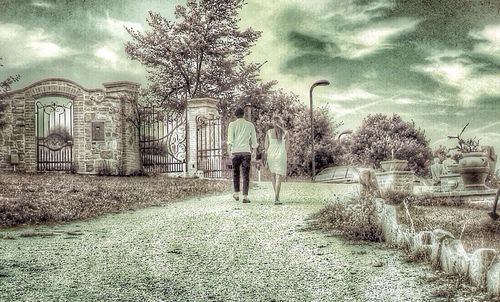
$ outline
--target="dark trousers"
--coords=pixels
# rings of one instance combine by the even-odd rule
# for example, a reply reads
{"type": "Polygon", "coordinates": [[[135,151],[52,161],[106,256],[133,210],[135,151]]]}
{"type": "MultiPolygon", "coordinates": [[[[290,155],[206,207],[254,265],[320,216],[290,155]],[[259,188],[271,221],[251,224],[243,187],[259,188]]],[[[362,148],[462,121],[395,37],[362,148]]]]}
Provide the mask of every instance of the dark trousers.
{"type": "Polygon", "coordinates": [[[232,160],[233,170],[233,183],[235,192],[240,192],[240,172],[242,173],[243,179],[243,195],[248,195],[249,187],[249,178],[251,162],[251,154],[247,153],[235,153],[232,160]]]}

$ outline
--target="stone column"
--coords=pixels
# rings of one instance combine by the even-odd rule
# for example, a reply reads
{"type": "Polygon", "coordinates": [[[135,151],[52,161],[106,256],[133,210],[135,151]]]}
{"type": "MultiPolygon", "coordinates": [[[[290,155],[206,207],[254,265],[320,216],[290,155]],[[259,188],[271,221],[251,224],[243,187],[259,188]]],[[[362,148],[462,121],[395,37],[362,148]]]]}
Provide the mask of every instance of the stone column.
{"type": "Polygon", "coordinates": [[[86,126],[90,121],[88,115],[86,115],[86,100],[87,102],[90,94],[82,92],[81,96],[76,97],[72,100],[73,104],[73,150],[72,148],[73,155],[73,160],[74,168],[75,172],[80,173],[86,173],[87,166],[86,165],[86,149],[89,143],[86,137],[86,126]]]}
{"type": "Polygon", "coordinates": [[[186,115],[187,120],[186,129],[187,139],[186,137],[187,152],[186,156],[187,166],[187,176],[191,177],[196,175],[198,169],[197,164],[197,136],[196,127],[197,129],[196,121],[197,117],[202,116],[214,115],[218,115],[217,105],[218,101],[214,99],[208,98],[198,98],[189,100],[187,104],[187,111],[186,115]]]}
{"type": "Polygon", "coordinates": [[[36,150],[35,127],[35,101],[31,98],[26,98],[22,99],[18,96],[14,96],[12,105],[13,121],[12,119],[13,133],[13,139],[14,143],[12,151],[17,150],[19,159],[19,169],[28,172],[36,172],[36,150]]]}
{"type": "Polygon", "coordinates": [[[137,172],[141,169],[139,139],[138,130],[125,116],[129,116],[132,109],[131,98],[137,97],[137,93],[140,85],[134,82],[122,81],[117,82],[102,83],[106,91],[106,98],[114,99],[121,103],[118,107],[117,126],[119,128],[116,146],[118,156],[117,160],[120,167],[121,172],[127,175],[137,172]]]}

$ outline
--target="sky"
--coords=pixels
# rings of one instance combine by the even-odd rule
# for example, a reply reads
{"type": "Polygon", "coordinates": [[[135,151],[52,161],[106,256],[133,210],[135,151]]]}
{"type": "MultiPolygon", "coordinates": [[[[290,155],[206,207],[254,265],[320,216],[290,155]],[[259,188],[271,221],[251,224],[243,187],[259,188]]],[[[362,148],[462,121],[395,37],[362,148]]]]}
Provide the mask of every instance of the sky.
{"type": "MultiPolygon", "coordinates": [[[[251,27],[263,33],[248,60],[259,62],[267,61],[262,68],[262,80],[277,80],[279,87],[299,95],[305,103],[309,104],[309,88],[315,80],[326,79],[332,82],[330,86],[314,88],[314,106],[328,106],[335,119],[344,122],[342,129],[352,129],[359,126],[364,116],[371,113],[400,114],[406,121],[412,121],[426,132],[433,148],[441,144],[452,148],[455,141],[448,139],[447,135],[456,135],[467,122],[471,123],[464,137],[478,137],[483,145],[493,145],[500,154],[500,0],[431,0],[419,1],[397,0],[250,0],[241,13],[241,28],[251,27]]],[[[123,44],[130,39],[123,26],[144,30],[148,29],[146,19],[148,11],[153,10],[172,20],[174,7],[185,2],[170,0],[0,0],[0,54],[4,67],[0,69],[0,80],[11,74],[21,74],[21,80],[13,88],[21,88],[35,81],[50,77],[63,77],[77,82],[87,88],[100,88],[103,82],[127,80],[146,84],[144,67],[126,57],[123,44]]]]}

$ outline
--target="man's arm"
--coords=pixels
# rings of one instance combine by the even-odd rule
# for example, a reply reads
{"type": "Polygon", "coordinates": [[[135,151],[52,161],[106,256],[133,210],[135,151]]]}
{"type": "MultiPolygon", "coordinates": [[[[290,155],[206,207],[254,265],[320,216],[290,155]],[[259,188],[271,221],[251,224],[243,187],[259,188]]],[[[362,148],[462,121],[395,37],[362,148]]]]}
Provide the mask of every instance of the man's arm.
{"type": "Polygon", "coordinates": [[[234,140],[234,131],[232,123],[230,123],[228,127],[227,147],[227,152],[230,157],[231,155],[232,147],[234,140]]]}
{"type": "Polygon", "coordinates": [[[266,168],[268,167],[267,162],[267,156],[269,144],[268,134],[267,130],[265,136],[264,148],[263,157],[262,159],[266,168]]]}
{"type": "Polygon", "coordinates": [[[285,133],[285,149],[287,154],[289,154],[290,146],[289,138],[289,134],[287,130],[285,133]]]}
{"type": "Polygon", "coordinates": [[[255,126],[252,123],[251,138],[250,142],[252,155],[252,160],[255,160],[256,156],[256,150],[259,144],[257,142],[255,126]]]}
{"type": "Polygon", "coordinates": [[[258,146],[259,145],[257,141],[256,134],[255,126],[252,123],[251,138],[251,142],[250,140],[251,146],[252,149],[256,149],[258,146]]]}

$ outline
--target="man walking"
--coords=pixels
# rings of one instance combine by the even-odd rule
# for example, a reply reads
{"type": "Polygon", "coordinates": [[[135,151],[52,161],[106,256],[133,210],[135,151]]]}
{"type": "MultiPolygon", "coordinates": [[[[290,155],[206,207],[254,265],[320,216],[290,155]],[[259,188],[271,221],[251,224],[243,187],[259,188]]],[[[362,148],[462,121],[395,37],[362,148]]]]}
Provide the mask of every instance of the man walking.
{"type": "Polygon", "coordinates": [[[228,137],[227,141],[228,147],[228,153],[232,157],[233,173],[233,183],[234,189],[233,198],[238,201],[239,200],[240,186],[240,171],[243,173],[243,203],[247,203],[251,202],[248,198],[250,166],[252,158],[252,149],[256,149],[258,145],[256,137],[256,132],[255,127],[252,123],[247,121],[243,118],[244,114],[244,110],[241,108],[237,108],[235,112],[236,120],[230,123],[228,127],[228,137]]]}

